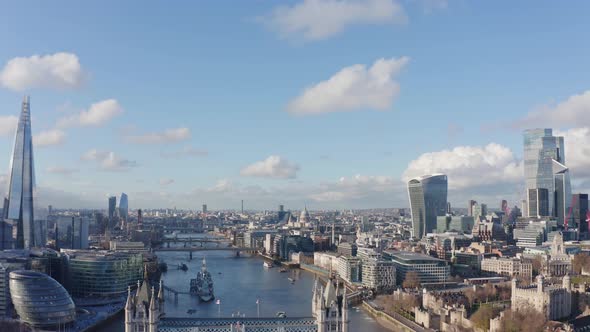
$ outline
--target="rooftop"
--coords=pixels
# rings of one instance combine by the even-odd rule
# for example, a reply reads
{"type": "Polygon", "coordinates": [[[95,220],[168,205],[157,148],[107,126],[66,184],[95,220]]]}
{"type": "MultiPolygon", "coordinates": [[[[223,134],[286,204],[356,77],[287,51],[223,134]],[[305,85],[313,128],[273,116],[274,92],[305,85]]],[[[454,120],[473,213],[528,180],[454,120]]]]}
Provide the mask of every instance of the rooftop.
{"type": "Polygon", "coordinates": [[[398,260],[410,262],[425,261],[433,262],[444,262],[443,260],[427,255],[419,253],[403,251],[386,251],[386,253],[396,260],[398,260]]]}

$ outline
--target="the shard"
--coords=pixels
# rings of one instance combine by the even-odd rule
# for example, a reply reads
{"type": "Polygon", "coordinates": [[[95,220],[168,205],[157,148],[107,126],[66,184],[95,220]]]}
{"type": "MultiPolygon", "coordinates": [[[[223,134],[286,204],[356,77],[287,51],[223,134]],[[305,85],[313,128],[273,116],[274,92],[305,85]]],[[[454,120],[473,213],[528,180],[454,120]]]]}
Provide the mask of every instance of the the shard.
{"type": "Polygon", "coordinates": [[[22,102],[22,108],[16,132],[12,156],[10,164],[11,173],[10,178],[8,202],[5,217],[15,222],[17,230],[15,248],[30,248],[41,244],[34,241],[41,238],[40,230],[34,227],[33,202],[33,192],[35,184],[33,150],[31,128],[30,105],[29,98],[27,95],[22,102]]]}

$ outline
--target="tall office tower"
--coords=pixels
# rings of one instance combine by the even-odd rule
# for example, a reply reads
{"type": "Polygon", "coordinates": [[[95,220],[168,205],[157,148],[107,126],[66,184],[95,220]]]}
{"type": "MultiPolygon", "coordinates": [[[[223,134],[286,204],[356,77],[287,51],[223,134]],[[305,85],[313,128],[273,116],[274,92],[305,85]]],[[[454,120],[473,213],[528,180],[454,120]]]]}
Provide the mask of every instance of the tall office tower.
{"type": "Polygon", "coordinates": [[[589,208],[588,194],[579,193],[572,195],[572,213],[573,223],[570,227],[577,227],[580,235],[580,239],[587,239],[590,232],[588,225],[587,217],[589,208]]]}
{"type": "Polygon", "coordinates": [[[108,198],[108,214],[109,220],[108,227],[109,229],[114,226],[114,223],[113,223],[115,215],[116,205],[116,196],[112,196],[108,198]]]}
{"type": "Polygon", "coordinates": [[[479,204],[475,203],[472,207],[472,216],[474,217],[474,221],[479,221],[481,216],[483,215],[482,210],[482,205],[485,205],[483,204],[479,204]]]}
{"type": "Polygon", "coordinates": [[[207,213],[207,204],[203,204],[202,207],[202,213],[205,214],[207,213]]]}
{"type": "Polygon", "coordinates": [[[410,203],[412,219],[412,235],[417,238],[421,238],[425,235],[434,231],[437,225],[437,216],[442,216],[446,213],[448,185],[447,180],[447,176],[443,174],[436,174],[432,175],[426,175],[412,179],[408,183],[408,191],[410,203]]]}
{"type": "Polygon", "coordinates": [[[36,227],[34,222],[33,207],[33,189],[35,185],[33,150],[31,131],[31,123],[29,98],[27,95],[23,100],[21,113],[17,127],[10,167],[11,171],[8,201],[7,218],[15,221],[17,229],[16,244],[16,248],[24,248],[28,249],[37,245],[35,238],[41,239],[40,227],[36,227]]]}
{"type": "Polygon", "coordinates": [[[545,188],[537,188],[535,189],[528,189],[527,196],[527,202],[528,206],[527,209],[529,217],[542,217],[549,216],[549,191],[545,188]]]}
{"type": "Polygon", "coordinates": [[[565,165],[557,161],[553,160],[554,181],[555,185],[554,202],[554,215],[557,219],[558,224],[562,224],[571,226],[572,222],[571,216],[568,212],[572,203],[571,185],[570,181],[569,170],[565,165]]]}
{"type": "Polygon", "coordinates": [[[241,212],[243,215],[244,211],[244,200],[241,200],[241,212]]]}
{"type": "Polygon", "coordinates": [[[48,205],[48,216],[51,216],[53,212],[53,208],[52,205],[48,205]]]}
{"type": "Polygon", "coordinates": [[[474,200],[470,200],[468,201],[467,212],[467,216],[473,216],[473,206],[478,203],[474,200]]]}
{"type": "Polygon", "coordinates": [[[139,226],[141,226],[143,222],[142,210],[140,209],[138,209],[137,212],[137,222],[139,226]]]}
{"type": "Polygon", "coordinates": [[[90,218],[75,216],[59,216],[57,219],[55,224],[57,229],[59,230],[58,235],[56,235],[56,245],[58,248],[69,249],[88,249],[89,245],[88,239],[90,218]]]}
{"type": "Polygon", "coordinates": [[[447,214],[451,214],[452,213],[451,204],[450,202],[447,202],[446,211],[447,214]]]}
{"type": "MultiPolygon", "coordinates": [[[[553,136],[552,129],[530,129],[524,131],[524,165],[526,192],[530,189],[543,188],[547,188],[549,195],[549,213],[553,216],[559,217],[561,214],[555,206],[556,184],[556,175],[562,185],[560,189],[564,196],[559,202],[571,202],[571,190],[569,187],[569,174],[565,174],[567,170],[565,159],[564,141],[564,137],[553,136]]],[[[563,217],[558,219],[558,223],[563,224],[563,217]]],[[[528,212],[527,216],[531,215],[532,211],[528,212]]]]}
{"type": "Polygon", "coordinates": [[[528,208],[527,200],[522,200],[521,203],[521,216],[524,217],[529,215],[528,208]]]}
{"type": "Polygon", "coordinates": [[[283,220],[285,218],[286,212],[284,210],[284,205],[279,205],[278,218],[279,221],[283,220]]]}
{"type": "Polygon", "coordinates": [[[507,200],[502,200],[501,203],[500,208],[501,206],[501,211],[505,213],[506,215],[507,213],[508,208],[508,204],[507,200]]]}
{"type": "Polygon", "coordinates": [[[480,206],[481,210],[481,216],[486,217],[488,213],[487,204],[482,203],[480,206]]]}
{"type": "Polygon", "coordinates": [[[128,213],[128,198],[127,194],[123,193],[122,193],[120,198],[119,205],[119,216],[125,221],[127,221],[128,213]]]}

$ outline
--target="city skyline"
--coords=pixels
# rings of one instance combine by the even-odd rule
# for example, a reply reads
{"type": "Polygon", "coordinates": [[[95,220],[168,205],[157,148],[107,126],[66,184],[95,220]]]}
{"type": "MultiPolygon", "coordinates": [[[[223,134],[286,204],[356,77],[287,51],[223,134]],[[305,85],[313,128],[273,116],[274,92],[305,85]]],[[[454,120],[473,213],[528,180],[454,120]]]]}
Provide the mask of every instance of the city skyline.
{"type": "MultiPolygon", "coordinates": [[[[0,22],[0,36],[7,46],[0,49],[0,156],[5,156],[5,167],[0,167],[0,188],[8,188],[10,151],[18,119],[18,104],[24,95],[31,95],[35,108],[33,124],[38,185],[36,207],[75,208],[107,208],[107,198],[125,191],[129,196],[129,208],[172,207],[197,209],[204,203],[212,210],[239,209],[242,199],[246,209],[273,209],[283,203],[287,209],[334,209],[408,207],[407,184],[411,178],[440,172],[448,175],[448,197],[454,207],[461,207],[471,198],[495,208],[503,198],[513,207],[525,198],[522,134],[526,128],[553,128],[555,136],[563,136],[573,193],[590,191],[590,85],[588,81],[590,46],[580,43],[589,27],[586,17],[590,4],[578,3],[567,8],[548,2],[541,5],[523,4],[506,12],[499,3],[474,4],[458,1],[350,1],[359,7],[343,7],[322,20],[304,15],[312,0],[273,4],[240,4],[230,7],[208,3],[187,4],[173,8],[160,4],[141,6],[133,2],[94,5],[38,3],[34,11],[19,2],[5,5],[6,19],[0,22]],[[18,37],[10,32],[26,15],[30,24],[19,29],[18,37]]],[[[336,2],[315,0],[329,10],[336,2]]]]}

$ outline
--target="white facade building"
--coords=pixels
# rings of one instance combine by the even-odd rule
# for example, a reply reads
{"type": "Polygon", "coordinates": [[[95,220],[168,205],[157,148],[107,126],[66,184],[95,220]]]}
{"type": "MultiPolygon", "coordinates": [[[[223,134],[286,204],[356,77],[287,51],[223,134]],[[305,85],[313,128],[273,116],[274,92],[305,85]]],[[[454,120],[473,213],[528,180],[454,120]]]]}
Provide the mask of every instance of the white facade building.
{"type": "Polygon", "coordinates": [[[375,258],[369,258],[362,261],[362,284],[366,287],[374,290],[378,293],[394,289],[396,284],[396,272],[395,265],[393,262],[375,258]]]}

